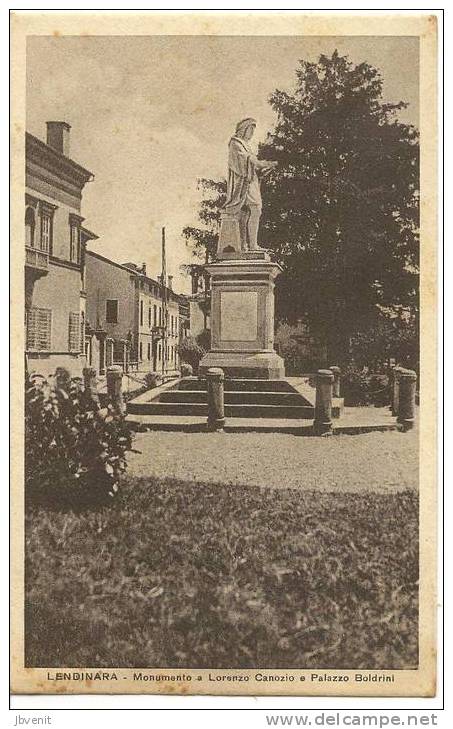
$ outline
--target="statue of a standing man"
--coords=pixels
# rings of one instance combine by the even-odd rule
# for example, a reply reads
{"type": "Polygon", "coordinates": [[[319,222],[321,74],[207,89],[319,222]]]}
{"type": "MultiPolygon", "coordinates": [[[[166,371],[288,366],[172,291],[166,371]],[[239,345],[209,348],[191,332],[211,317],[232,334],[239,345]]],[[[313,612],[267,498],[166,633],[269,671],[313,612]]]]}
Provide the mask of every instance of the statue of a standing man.
{"type": "Polygon", "coordinates": [[[260,188],[260,180],[258,173],[262,176],[276,166],[278,162],[259,160],[248,145],[256,128],[256,120],[252,118],[245,118],[237,124],[234,136],[230,139],[229,146],[227,196],[223,214],[227,218],[238,220],[239,226],[241,250],[262,250],[258,245],[258,231],[262,208],[262,202],[260,188]]]}

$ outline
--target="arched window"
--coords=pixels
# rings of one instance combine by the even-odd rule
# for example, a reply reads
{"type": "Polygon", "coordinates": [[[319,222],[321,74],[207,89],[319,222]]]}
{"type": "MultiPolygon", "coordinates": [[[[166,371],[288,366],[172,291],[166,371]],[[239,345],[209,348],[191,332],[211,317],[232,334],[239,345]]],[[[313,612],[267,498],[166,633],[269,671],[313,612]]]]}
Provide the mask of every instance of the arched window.
{"type": "Polygon", "coordinates": [[[35,213],[32,207],[27,206],[25,214],[25,245],[27,246],[34,247],[35,243],[35,213]]]}

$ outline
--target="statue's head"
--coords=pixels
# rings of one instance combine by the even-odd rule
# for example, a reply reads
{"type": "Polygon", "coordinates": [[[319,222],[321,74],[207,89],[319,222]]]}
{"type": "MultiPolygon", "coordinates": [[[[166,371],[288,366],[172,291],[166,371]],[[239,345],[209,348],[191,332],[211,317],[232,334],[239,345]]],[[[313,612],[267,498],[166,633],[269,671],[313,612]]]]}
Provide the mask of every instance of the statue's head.
{"type": "Polygon", "coordinates": [[[253,136],[254,131],[256,127],[256,120],[253,118],[246,118],[237,123],[236,128],[235,135],[247,141],[253,136]]]}

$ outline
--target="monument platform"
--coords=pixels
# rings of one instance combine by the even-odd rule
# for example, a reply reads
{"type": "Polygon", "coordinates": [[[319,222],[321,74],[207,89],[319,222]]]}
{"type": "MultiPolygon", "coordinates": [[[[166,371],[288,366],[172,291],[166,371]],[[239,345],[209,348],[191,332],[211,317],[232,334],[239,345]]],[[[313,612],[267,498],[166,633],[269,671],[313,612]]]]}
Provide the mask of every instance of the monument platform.
{"type": "Polygon", "coordinates": [[[223,253],[222,259],[205,267],[211,278],[211,350],[201,360],[199,370],[202,375],[211,367],[220,367],[224,372],[226,377],[271,380],[284,378],[284,362],[274,349],[274,280],[282,270],[279,265],[271,261],[266,251],[257,250],[231,253],[232,258],[226,258],[229,254],[223,253]]]}
{"type": "MultiPolygon", "coordinates": [[[[225,410],[226,420],[224,430],[228,432],[282,432],[313,437],[314,399],[312,389],[307,383],[307,378],[288,378],[273,381],[253,379],[233,379],[225,381],[225,410]]],[[[174,382],[170,382],[146,392],[127,403],[128,421],[136,430],[163,430],[189,432],[204,432],[207,428],[207,416],[208,412],[206,382],[196,377],[190,377],[174,382]]],[[[354,434],[378,431],[396,430],[399,426],[387,407],[378,408],[370,407],[346,407],[333,421],[333,434],[354,434]]]]}

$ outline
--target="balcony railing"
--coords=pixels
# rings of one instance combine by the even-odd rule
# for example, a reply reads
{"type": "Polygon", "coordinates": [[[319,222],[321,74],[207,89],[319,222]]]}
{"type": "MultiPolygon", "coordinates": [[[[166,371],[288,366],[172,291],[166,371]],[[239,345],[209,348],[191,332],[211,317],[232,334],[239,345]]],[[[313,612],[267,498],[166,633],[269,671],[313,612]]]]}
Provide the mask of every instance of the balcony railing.
{"type": "Polygon", "coordinates": [[[49,264],[49,253],[40,249],[28,246],[25,246],[25,265],[38,270],[47,271],[49,264]]]}

